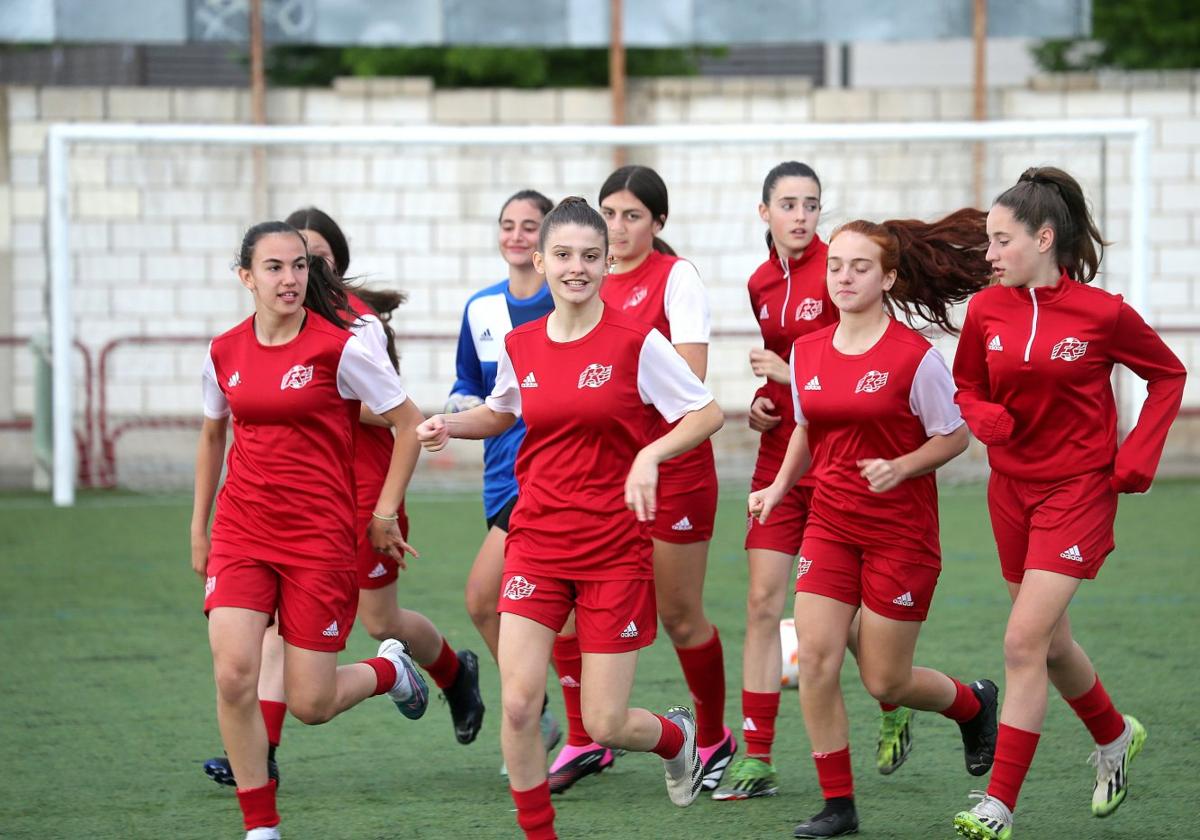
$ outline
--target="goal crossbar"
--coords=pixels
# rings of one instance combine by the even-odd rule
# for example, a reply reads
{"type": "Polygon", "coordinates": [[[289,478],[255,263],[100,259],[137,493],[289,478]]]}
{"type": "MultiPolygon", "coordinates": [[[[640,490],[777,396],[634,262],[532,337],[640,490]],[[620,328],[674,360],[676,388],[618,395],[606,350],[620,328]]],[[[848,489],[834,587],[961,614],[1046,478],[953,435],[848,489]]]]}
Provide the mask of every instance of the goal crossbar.
{"type": "MultiPolygon", "coordinates": [[[[793,143],[798,144],[974,141],[1088,138],[1113,138],[1131,141],[1130,304],[1143,313],[1148,299],[1150,122],[1144,119],[1085,119],[1077,120],[1014,120],[992,121],[842,123],[588,126],[584,125],[451,127],[447,126],[273,126],[106,123],[55,123],[47,129],[47,198],[51,336],[53,367],[53,502],[59,506],[72,506],[75,496],[72,353],[74,334],[72,303],[73,278],[70,243],[68,155],[71,144],[147,142],[169,144],[284,146],[320,143],[348,146],[456,146],[575,145],[611,147],[624,146],[793,143]]],[[[1139,389],[1127,388],[1128,408],[1136,414],[1140,400],[1139,389]]]]}

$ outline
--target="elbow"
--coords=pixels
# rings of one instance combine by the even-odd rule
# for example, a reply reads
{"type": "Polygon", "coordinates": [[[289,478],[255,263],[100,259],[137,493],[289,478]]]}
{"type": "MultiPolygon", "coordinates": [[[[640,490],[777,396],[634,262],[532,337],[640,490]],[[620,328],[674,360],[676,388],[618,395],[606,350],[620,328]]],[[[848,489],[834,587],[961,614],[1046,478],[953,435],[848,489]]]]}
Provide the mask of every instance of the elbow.
{"type": "Polygon", "coordinates": [[[709,437],[715,434],[722,429],[725,423],[725,415],[714,399],[709,405],[711,431],[709,433],[709,437]]]}

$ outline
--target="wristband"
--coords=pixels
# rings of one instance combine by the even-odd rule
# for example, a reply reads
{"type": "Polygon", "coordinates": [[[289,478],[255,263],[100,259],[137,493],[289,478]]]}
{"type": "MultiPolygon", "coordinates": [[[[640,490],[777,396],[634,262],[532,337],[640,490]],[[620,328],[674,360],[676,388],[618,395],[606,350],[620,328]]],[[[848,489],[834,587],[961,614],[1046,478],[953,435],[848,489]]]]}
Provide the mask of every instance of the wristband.
{"type": "Polygon", "coordinates": [[[392,522],[398,521],[398,514],[384,515],[378,514],[380,513],[373,512],[372,515],[373,518],[383,521],[392,522]]]}

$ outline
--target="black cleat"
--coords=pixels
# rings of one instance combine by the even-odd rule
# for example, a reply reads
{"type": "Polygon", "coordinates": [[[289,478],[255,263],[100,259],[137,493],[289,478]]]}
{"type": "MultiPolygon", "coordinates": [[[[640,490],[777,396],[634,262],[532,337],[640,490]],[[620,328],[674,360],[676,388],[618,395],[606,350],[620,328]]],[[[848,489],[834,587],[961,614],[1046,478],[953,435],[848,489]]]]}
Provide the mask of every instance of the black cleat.
{"type": "MultiPolygon", "coordinates": [[[[205,774],[217,784],[236,787],[237,783],[227,755],[210,759],[204,762],[203,767],[205,774]]],[[[274,780],[278,786],[280,782],[279,770],[275,757],[276,746],[270,746],[267,766],[269,779],[274,780]]]]}
{"type": "Polygon", "coordinates": [[[998,687],[990,680],[984,679],[973,682],[970,687],[980,702],[981,707],[978,713],[971,720],[959,724],[963,743],[966,769],[972,776],[982,776],[988,773],[992,766],[994,759],[998,729],[997,721],[998,709],[998,687]]]}
{"type": "Polygon", "coordinates": [[[853,797],[843,798],[839,797],[826,800],[824,809],[808,820],[797,825],[793,833],[794,838],[828,838],[857,834],[858,830],[858,821],[853,797]]]}
{"type": "Polygon", "coordinates": [[[479,666],[475,652],[465,649],[457,652],[459,669],[453,684],[443,690],[443,694],[450,708],[456,739],[461,744],[470,744],[475,740],[481,728],[485,710],[479,687],[479,666]]]}

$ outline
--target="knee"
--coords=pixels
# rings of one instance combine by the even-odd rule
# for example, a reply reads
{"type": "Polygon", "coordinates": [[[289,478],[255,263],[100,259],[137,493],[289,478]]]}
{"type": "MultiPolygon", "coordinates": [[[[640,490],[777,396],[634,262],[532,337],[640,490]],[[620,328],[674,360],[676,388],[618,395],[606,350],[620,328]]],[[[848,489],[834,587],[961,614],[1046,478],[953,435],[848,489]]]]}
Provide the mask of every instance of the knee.
{"type": "Polygon", "coordinates": [[[325,701],[321,698],[313,697],[304,697],[294,698],[289,695],[288,702],[288,709],[293,716],[301,722],[307,725],[319,725],[327,722],[335,716],[333,700],[325,701]]]}
{"type": "Polygon", "coordinates": [[[524,687],[503,686],[502,691],[502,705],[504,718],[507,726],[516,731],[523,731],[535,727],[539,724],[544,696],[544,691],[537,691],[524,687]]]}
{"type": "Polygon", "coordinates": [[[659,616],[665,631],[675,645],[685,647],[691,646],[694,638],[702,629],[703,616],[694,616],[690,610],[675,608],[660,609],[659,616]]]}
{"type": "Polygon", "coordinates": [[[372,638],[380,641],[402,635],[396,633],[396,628],[388,626],[394,622],[388,622],[385,617],[374,611],[360,609],[359,615],[364,629],[372,638]]]}
{"type": "Polygon", "coordinates": [[[782,612],[782,605],[786,597],[780,598],[778,593],[768,589],[751,587],[747,595],[747,626],[761,626],[772,630],[778,623],[782,612]]]}
{"type": "Polygon", "coordinates": [[[257,688],[258,676],[250,660],[224,659],[213,668],[218,697],[225,703],[234,704],[249,702],[257,698],[257,688]]]}
{"type": "Polygon", "coordinates": [[[1010,626],[1006,632],[1004,642],[1005,667],[1010,670],[1022,670],[1030,668],[1045,668],[1048,660],[1050,640],[1025,628],[1010,626]]]}
{"type": "Polygon", "coordinates": [[[585,729],[595,742],[607,748],[618,748],[622,746],[627,717],[627,709],[618,710],[585,710],[583,716],[585,729]]]}
{"type": "Polygon", "coordinates": [[[473,579],[468,579],[465,589],[465,600],[468,613],[474,624],[478,626],[494,619],[496,615],[497,599],[498,595],[491,586],[486,586],[473,579]]]}
{"type": "Polygon", "coordinates": [[[842,653],[843,648],[834,649],[833,647],[823,648],[801,638],[797,650],[797,662],[801,680],[825,682],[832,680],[837,681],[840,677],[842,653]]]}
{"type": "Polygon", "coordinates": [[[892,673],[872,673],[862,672],[861,677],[864,686],[869,694],[877,701],[891,705],[903,705],[902,701],[907,680],[900,675],[892,673]]]}

